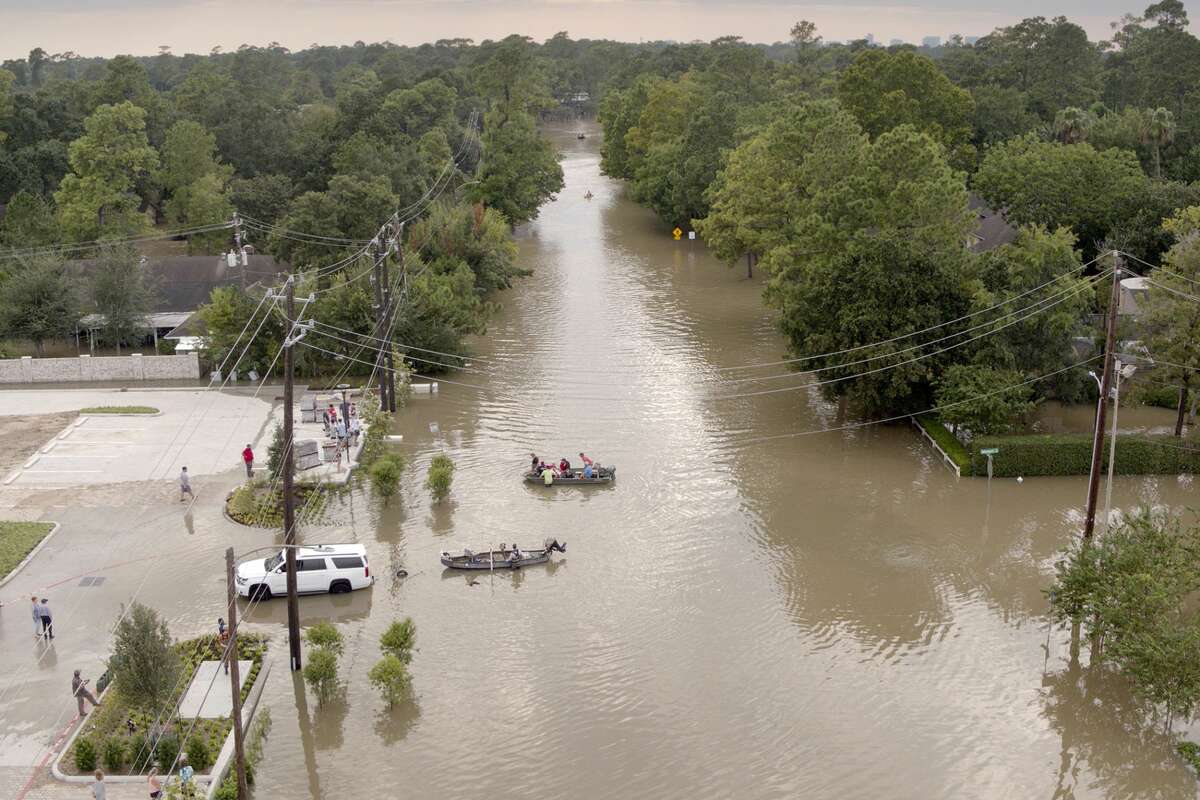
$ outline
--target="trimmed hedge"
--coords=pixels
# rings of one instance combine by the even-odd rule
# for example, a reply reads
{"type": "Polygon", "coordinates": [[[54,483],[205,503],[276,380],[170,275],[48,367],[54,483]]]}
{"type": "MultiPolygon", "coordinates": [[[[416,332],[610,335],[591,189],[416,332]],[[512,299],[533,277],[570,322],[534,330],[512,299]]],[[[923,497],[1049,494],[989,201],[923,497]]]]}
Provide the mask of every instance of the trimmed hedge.
{"type": "Polygon", "coordinates": [[[958,439],[939,419],[929,415],[915,416],[917,422],[938,444],[956,464],[963,475],[971,475],[971,457],[965,446],[958,439]]]}
{"type": "MultiPolygon", "coordinates": [[[[1048,435],[998,436],[975,438],[970,447],[971,470],[963,469],[963,474],[986,475],[986,457],[979,454],[980,449],[999,448],[999,453],[993,457],[994,476],[998,477],[1065,476],[1088,475],[1091,463],[1092,437],[1089,433],[1048,435]]],[[[1169,436],[1147,437],[1136,438],[1122,437],[1118,443],[1115,468],[1115,473],[1124,475],[1200,473],[1200,448],[1190,447],[1188,441],[1169,436]]],[[[1102,470],[1107,470],[1110,445],[1106,436],[1101,465],[1102,470]]]]}

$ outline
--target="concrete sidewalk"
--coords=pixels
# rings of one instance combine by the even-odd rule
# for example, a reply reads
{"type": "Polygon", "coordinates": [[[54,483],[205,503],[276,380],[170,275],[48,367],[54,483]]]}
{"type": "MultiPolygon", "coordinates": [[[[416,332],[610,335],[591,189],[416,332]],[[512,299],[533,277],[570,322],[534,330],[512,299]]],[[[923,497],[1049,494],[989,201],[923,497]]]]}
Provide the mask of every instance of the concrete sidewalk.
{"type": "Polygon", "coordinates": [[[201,390],[148,390],[128,391],[81,389],[77,390],[0,390],[0,415],[28,415],[95,406],[142,405],[160,409],[160,415],[95,415],[81,417],[45,444],[19,468],[3,478],[3,485],[73,485],[176,478],[184,465],[193,476],[224,472],[241,463],[240,452],[248,442],[266,449],[261,440],[272,403],[240,394],[201,390]]]}

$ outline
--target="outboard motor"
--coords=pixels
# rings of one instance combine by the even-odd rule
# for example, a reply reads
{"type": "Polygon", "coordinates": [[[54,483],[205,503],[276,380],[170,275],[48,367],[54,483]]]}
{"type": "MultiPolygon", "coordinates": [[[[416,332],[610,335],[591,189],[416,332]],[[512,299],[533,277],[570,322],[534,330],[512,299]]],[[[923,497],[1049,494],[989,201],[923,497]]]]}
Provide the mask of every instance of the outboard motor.
{"type": "Polygon", "coordinates": [[[564,543],[560,544],[556,539],[550,538],[544,539],[544,548],[547,553],[555,551],[562,553],[565,553],[566,549],[566,544],[564,543]]]}

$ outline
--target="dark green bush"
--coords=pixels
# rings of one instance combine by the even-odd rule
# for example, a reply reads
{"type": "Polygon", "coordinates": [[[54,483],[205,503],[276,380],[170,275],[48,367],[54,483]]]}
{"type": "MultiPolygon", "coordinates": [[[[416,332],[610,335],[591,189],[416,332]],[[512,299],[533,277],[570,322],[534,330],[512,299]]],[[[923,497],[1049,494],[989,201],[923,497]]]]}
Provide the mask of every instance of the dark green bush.
{"type": "MultiPolygon", "coordinates": [[[[978,453],[981,449],[998,448],[1000,452],[994,456],[994,475],[998,477],[1087,475],[1090,469],[1092,445],[1092,437],[1088,434],[981,437],[973,441],[970,451],[972,472],[977,475],[986,475],[986,458],[978,453]]],[[[1173,437],[1121,437],[1118,442],[1115,473],[1128,475],[1189,473],[1200,471],[1200,448],[1188,448],[1187,443],[1173,437]]],[[[1105,438],[1101,468],[1107,470],[1109,441],[1105,438]]]]}
{"type": "Polygon", "coordinates": [[[141,773],[146,772],[153,758],[153,753],[148,745],[145,734],[139,731],[131,737],[128,749],[128,757],[130,761],[130,771],[134,773],[141,773]]]}
{"type": "Polygon", "coordinates": [[[127,755],[124,744],[119,736],[113,736],[106,739],[103,744],[102,755],[102,759],[105,769],[111,772],[118,772],[124,767],[127,755]]]}
{"type": "Polygon", "coordinates": [[[89,737],[81,737],[76,741],[74,749],[74,762],[76,770],[82,773],[90,773],[96,769],[97,759],[97,755],[95,745],[89,737]]]}
{"type": "Polygon", "coordinates": [[[180,740],[176,733],[164,733],[156,743],[154,749],[155,759],[161,771],[166,772],[170,771],[174,766],[180,752],[180,740]]]}
{"type": "Polygon", "coordinates": [[[205,739],[197,736],[189,737],[186,749],[188,761],[195,770],[202,772],[208,769],[211,765],[213,760],[211,751],[205,739]]]}

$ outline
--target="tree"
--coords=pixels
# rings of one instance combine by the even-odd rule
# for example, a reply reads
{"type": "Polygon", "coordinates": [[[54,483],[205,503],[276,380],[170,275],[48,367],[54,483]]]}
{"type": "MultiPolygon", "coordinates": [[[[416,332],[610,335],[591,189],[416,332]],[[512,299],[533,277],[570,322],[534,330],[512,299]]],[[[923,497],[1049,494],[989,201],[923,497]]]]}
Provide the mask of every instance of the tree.
{"type": "Polygon", "coordinates": [[[14,101],[13,86],[16,82],[16,75],[9,70],[0,68],[0,144],[4,143],[8,135],[2,128],[8,121],[14,110],[15,105],[14,101]]]}
{"type": "Polygon", "coordinates": [[[425,485],[432,495],[435,502],[442,502],[449,494],[455,468],[453,461],[442,452],[433,457],[430,464],[425,485]]]}
{"type": "Polygon", "coordinates": [[[1032,408],[1030,397],[1032,390],[1029,385],[1019,386],[1024,380],[1019,372],[1011,370],[998,370],[986,366],[958,364],[950,366],[937,380],[935,386],[935,399],[941,419],[954,427],[955,431],[962,425],[974,435],[989,435],[1007,432],[1017,419],[1032,408]]]}
{"type": "Polygon", "coordinates": [[[1084,141],[1095,122],[1094,118],[1088,111],[1075,107],[1068,107],[1059,111],[1055,117],[1054,126],[1055,131],[1064,144],[1076,144],[1084,141]]]}
{"type": "Polygon", "coordinates": [[[1132,152],[1114,150],[1098,151],[1087,143],[1070,145],[1040,141],[1031,134],[990,148],[974,178],[975,189],[994,207],[1004,209],[1009,220],[1018,224],[1040,224],[1051,228],[1070,227],[1079,238],[1088,254],[1094,254],[1111,229],[1120,221],[1125,198],[1140,191],[1148,181],[1132,152]]]}
{"type": "Polygon", "coordinates": [[[173,647],[167,624],[153,609],[134,601],[127,612],[123,611],[114,631],[113,648],[108,663],[115,687],[125,701],[134,707],[154,713],[172,701],[181,668],[180,660],[173,647]]]}
{"type": "Polygon", "coordinates": [[[1128,677],[1136,693],[1164,709],[1168,715],[1190,718],[1200,701],[1200,617],[1191,599],[1200,587],[1200,528],[1186,528],[1177,520],[1146,511],[1132,515],[1097,540],[1077,540],[1056,566],[1056,579],[1048,595],[1054,620],[1082,625],[1087,635],[1098,645],[1093,659],[1116,665],[1128,677]]]}
{"type": "Polygon", "coordinates": [[[1163,368],[1179,384],[1179,397],[1174,435],[1181,437],[1193,374],[1200,369],[1200,305],[1192,298],[1195,288],[1194,281],[1200,281],[1200,206],[1193,206],[1183,210],[1164,222],[1164,228],[1176,238],[1176,243],[1164,256],[1164,269],[1154,271],[1152,277],[1155,283],[1150,286],[1143,318],[1150,333],[1152,353],[1158,358],[1174,365],[1163,368]]]}
{"type": "Polygon", "coordinates": [[[251,178],[235,178],[230,183],[230,200],[238,212],[267,224],[276,224],[286,213],[289,205],[296,192],[293,182],[287,175],[277,174],[262,174],[251,178]]]}
{"type": "Polygon", "coordinates": [[[95,310],[101,317],[99,325],[104,339],[116,346],[119,352],[122,344],[131,344],[143,335],[148,327],[148,316],[155,302],[156,290],[144,265],[134,249],[126,246],[106,248],[95,263],[90,282],[90,296],[95,310]]]}
{"type": "Polygon", "coordinates": [[[319,622],[309,627],[304,634],[306,643],[312,647],[325,649],[337,655],[343,654],[344,640],[342,635],[335,626],[328,622],[319,622]]]}
{"type": "Polygon", "coordinates": [[[1141,132],[1142,141],[1149,144],[1153,152],[1154,174],[1157,179],[1162,179],[1161,159],[1160,154],[1161,148],[1171,143],[1174,139],[1176,131],[1176,126],[1173,113],[1164,108],[1160,107],[1155,109],[1146,111],[1141,132]]]}
{"type": "Polygon", "coordinates": [[[962,166],[970,164],[974,156],[971,144],[971,120],[975,103],[969,92],[953,84],[931,59],[909,51],[891,52],[874,49],[860,52],[854,62],[838,79],[837,98],[852,113],[872,138],[901,125],[910,125],[927,134],[944,147],[952,163],[962,166]]]}
{"type": "Polygon", "coordinates": [[[504,121],[493,112],[485,117],[485,129],[483,137],[483,158],[476,183],[471,186],[471,195],[477,200],[501,212],[512,225],[520,224],[536,217],[540,206],[554,197],[563,188],[563,173],[552,144],[540,135],[532,118],[524,114],[515,114],[504,121]]]}
{"type": "Polygon", "coordinates": [[[3,219],[0,223],[0,247],[19,248],[42,248],[57,242],[60,234],[57,222],[52,208],[41,196],[27,191],[21,191],[12,196],[7,205],[3,219]]]}
{"type": "Polygon", "coordinates": [[[380,648],[386,654],[393,656],[406,665],[411,662],[412,656],[416,641],[416,625],[409,616],[402,620],[393,621],[380,638],[380,648]]]}
{"type": "Polygon", "coordinates": [[[169,192],[175,192],[209,175],[216,175],[227,180],[232,173],[232,168],[221,163],[217,153],[216,137],[196,121],[183,120],[176,123],[167,130],[162,155],[161,179],[164,186],[169,192]]]}
{"type": "MultiPolygon", "coordinates": [[[[1072,343],[1092,305],[1093,297],[1089,279],[1084,276],[1074,234],[1064,228],[1051,231],[1035,225],[1021,228],[1015,241],[981,254],[976,269],[977,285],[972,298],[973,307],[980,310],[1002,305],[995,332],[980,339],[971,349],[971,363],[1033,378],[1060,371],[1077,360],[1072,343]],[[1051,287],[1041,292],[1034,292],[1046,283],[1051,287]]],[[[1056,396],[1068,402],[1074,402],[1082,392],[1083,370],[1073,370],[1037,383],[1034,389],[1042,395],[1056,396]]],[[[992,316],[973,319],[972,326],[976,325],[992,316]]]]}
{"type": "Polygon", "coordinates": [[[974,132],[973,141],[978,149],[982,149],[1029,132],[1037,128],[1040,123],[1038,116],[1028,110],[1029,99],[1027,95],[1016,88],[989,84],[976,87],[971,90],[975,105],[972,121],[974,132]]]}
{"type": "Polygon", "coordinates": [[[204,326],[203,351],[214,367],[224,364],[230,369],[265,371],[269,364],[273,363],[283,340],[283,325],[277,314],[271,313],[269,304],[261,304],[236,286],[214,288],[208,302],[196,311],[204,326]],[[262,327],[257,335],[247,343],[242,340],[242,332],[253,325],[256,329],[261,321],[262,327]]]}
{"type": "Polygon", "coordinates": [[[373,490],[380,497],[386,501],[396,493],[403,468],[403,462],[398,455],[388,454],[376,459],[369,467],[369,473],[373,490]]]}
{"type": "Polygon", "coordinates": [[[338,670],[337,655],[329,650],[318,647],[310,650],[303,671],[303,676],[305,681],[317,696],[319,705],[324,705],[337,692],[338,684],[338,670]]]}
{"type": "Polygon", "coordinates": [[[74,282],[67,276],[64,264],[57,259],[44,257],[19,261],[19,270],[0,284],[0,328],[6,336],[29,339],[34,343],[36,356],[41,357],[44,353],[44,340],[68,336],[74,332],[79,316],[78,298],[74,289],[74,282]]]}
{"type": "Polygon", "coordinates": [[[85,122],[85,134],[70,144],[68,157],[72,172],[64,177],[55,198],[64,232],[76,241],[93,240],[109,236],[120,236],[138,233],[145,227],[145,216],[138,211],[139,199],[134,190],[137,183],[158,167],[158,155],[146,139],[144,110],[127,101],[117,105],[101,105],[85,122]]]}
{"type": "Polygon", "coordinates": [[[386,654],[371,669],[368,674],[369,682],[378,689],[390,708],[403,700],[411,689],[411,678],[404,663],[392,654],[386,654]]]}

